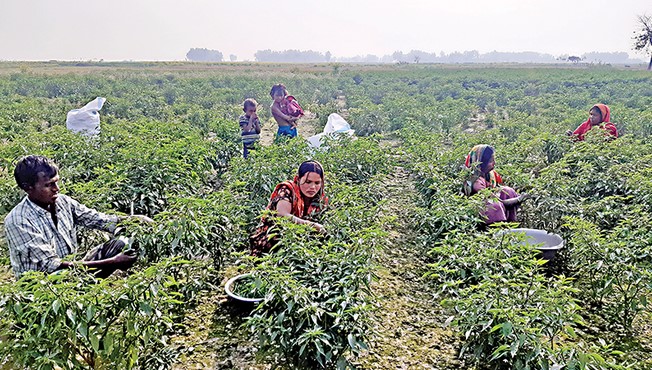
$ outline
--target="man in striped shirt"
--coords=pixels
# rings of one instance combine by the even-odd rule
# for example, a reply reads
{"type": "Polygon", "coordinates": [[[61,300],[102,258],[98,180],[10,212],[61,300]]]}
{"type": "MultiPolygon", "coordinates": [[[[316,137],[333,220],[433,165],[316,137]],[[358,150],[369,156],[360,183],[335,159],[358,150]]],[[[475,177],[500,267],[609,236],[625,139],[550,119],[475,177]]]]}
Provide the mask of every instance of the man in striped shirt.
{"type": "MultiPolygon", "coordinates": [[[[14,171],[14,176],[19,187],[28,194],[5,218],[5,231],[10,254],[11,265],[17,277],[30,270],[50,273],[78,265],[83,265],[95,271],[97,276],[106,277],[118,269],[126,269],[132,266],[136,260],[136,255],[121,253],[125,243],[115,239],[93,249],[80,261],[66,262],[63,258],[77,252],[76,226],[81,226],[111,232],[115,230],[122,217],[107,215],[86,207],[70,197],[59,193],[58,180],[59,182],[58,167],[53,162],[43,156],[27,156],[20,159],[14,171]]],[[[146,216],[132,216],[144,221],[151,222],[146,216]]]]}

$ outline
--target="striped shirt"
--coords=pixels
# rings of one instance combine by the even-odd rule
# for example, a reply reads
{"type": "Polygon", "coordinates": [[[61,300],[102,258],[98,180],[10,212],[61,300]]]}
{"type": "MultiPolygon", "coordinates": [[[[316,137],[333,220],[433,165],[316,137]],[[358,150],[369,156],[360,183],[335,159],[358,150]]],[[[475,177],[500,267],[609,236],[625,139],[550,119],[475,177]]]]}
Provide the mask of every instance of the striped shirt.
{"type": "Polygon", "coordinates": [[[250,117],[249,117],[245,115],[241,115],[239,118],[239,124],[241,128],[241,135],[257,134],[255,127],[256,125],[260,125],[260,122],[258,118],[254,120],[254,125],[250,131],[244,131],[244,129],[249,123],[250,117]]]}
{"type": "Polygon", "coordinates": [[[57,226],[56,226],[49,211],[40,207],[26,197],[5,217],[5,232],[10,254],[11,265],[17,277],[30,270],[41,271],[50,273],[59,268],[62,258],[77,252],[77,244],[76,227],[81,226],[110,232],[114,232],[119,217],[100,213],[83,205],[66,195],[60,194],[56,201],[57,226]]]}
{"type": "Polygon", "coordinates": [[[249,123],[250,118],[244,114],[239,117],[239,123],[241,130],[241,139],[245,145],[250,145],[254,143],[259,140],[260,136],[256,131],[256,125],[260,125],[259,119],[255,119],[251,131],[245,131],[245,127],[250,124],[249,123]]]}

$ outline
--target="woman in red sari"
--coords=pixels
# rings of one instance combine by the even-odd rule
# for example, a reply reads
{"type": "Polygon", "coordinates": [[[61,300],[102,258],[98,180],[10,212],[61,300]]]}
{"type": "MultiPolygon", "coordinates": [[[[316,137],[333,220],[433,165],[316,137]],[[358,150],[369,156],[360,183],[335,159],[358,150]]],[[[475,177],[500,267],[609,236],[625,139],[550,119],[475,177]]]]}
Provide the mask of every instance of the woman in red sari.
{"type": "MultiPolygon", "coordinates": [[[[285,217],[297,224],[309,225],[321,233],[325,233],[325,228],[320,224],[313,221],[326,207],[328,199],[324,194],[324,174],[322,166],[317,161],[305,161],[300,166],[298,172],[293,181],[285,181],[276,186],[271,196],[270,201],[266,209],[274,212],[276,217],[285,217]]],[[[278,241],[276,237],[270,231],[274,225],[274,217],[264,216],[260,224],[250,237],[251,255],[260,256],[271,251],[278,241]]]]}
{"type": "Polygon", "coordinates": [[[605,133],[610,139],[614,139],[618,137],[617,129],[614,124],[610,122],[610,110],[608,106],[604,104],[596,104],[590,109],[589,114],[590,114],[588,120],[580,125],[575,131],[567,131],[567,136],[573,136],[578,141],[583,141],[586,133],[596,126],[605,131],[605,133]]]}

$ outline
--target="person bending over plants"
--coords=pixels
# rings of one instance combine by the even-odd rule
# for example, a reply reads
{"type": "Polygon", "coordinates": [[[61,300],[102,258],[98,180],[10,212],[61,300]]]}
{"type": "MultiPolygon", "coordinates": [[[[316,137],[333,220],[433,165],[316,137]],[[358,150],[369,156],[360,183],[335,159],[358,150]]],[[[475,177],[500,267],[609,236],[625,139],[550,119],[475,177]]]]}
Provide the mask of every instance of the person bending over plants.
{"type": "Polygon", "coordinates": [[[596,104],[590,109],[588,120],[577,127],[575,131],[568,130],[566,134],[573,137],[577,141],[583,141],[586,133],[596,126],[605,131],[605,134],[610,141],[618,137],[616,126],[610,122],[610,108],[604,104],[596,104]]]}
{"type": "Polygon", "coordinates": [[[286,88],[283,84],[276,84],[271,88],[270,95],[273,100],[271,107],[271,113],[278,125],[277,138],[284,137],[294,138],[298,135],[297,128],[297,120],[303,115],[303,111],[294,97],[288,95],[286,88]]]}
{"type": "MultiPolygon", "coordinates": [[[[14,175],[17,185],[28,194],[5,218],[5,230],[13,271],[18,279],[25,272],[32,270],[50,273],[80,265],[87,267],[99,277],[107,277],[118,269],[124,270],[132,266],[136,260],[136,255],[122,253],[125,243],[117,239],[113,239],[89,251],[82,260],[69,262],[62,259],[77,252],[76,226],[81,226],[110,232],[114,231],[118,223],[127,217],[122,217],[107,215],[86,207],[70,197],[59,193],[59,178],[57,165],[46,157],[30,155],[20,159],[15,168],[14,175]]],[[[130,217],[147,222],[154,222],[146,216],[138,215],[130,217]]]]}
{"type": "Polygon", "coordinates": [[[247,159],[249,151],[255,147],[255,143],[259,141],[260,137],[261,128],[259,119],[256,113],[258,104],[254,99],[246,99],[243,104],[243,108],[244,114],[239,117],[239,123],[241,130],[241,137],[243,144],[243,157],[247,159]]]}
{"type": "MultiPolygon", "coordinates": [[[[312,220],[322,212],[328,203],[328,199],[324,194],[324,173],[321,164],[315,161],[305,161],[299,167],[298,172],[293,181],[285,181],[276,186],[271,196],[270,201],[266,209],[275,212],[275,216],[286,217],[294,223],[309,225],[322,234],[326,232],[325,228],[320,224],[312,220]]],[[[274,225],[274,217],[263,216],[259,225],[250,237],[251,255],[260,256],[271,251],[278,241],[271,231],[274,225]]]]}
{"type": "Polygon", "coordinates": [[[519,195],[513,188],[501,185],[503,182],[501,176],[494,170],[495,164],[495,151],[493,147],[488,145],[475,145],[467,156],[465,166],[472,169],[472,174],[464,183],[463,189],[466,196],[470,196],[475,194],[484,189],[497,189],[495,196],[496,200],[488,200],[482,215],[487,225],[498,222],[516,222],[517,218],[517,210],[521,202],[528,198],[527,194],[519,195]]]}

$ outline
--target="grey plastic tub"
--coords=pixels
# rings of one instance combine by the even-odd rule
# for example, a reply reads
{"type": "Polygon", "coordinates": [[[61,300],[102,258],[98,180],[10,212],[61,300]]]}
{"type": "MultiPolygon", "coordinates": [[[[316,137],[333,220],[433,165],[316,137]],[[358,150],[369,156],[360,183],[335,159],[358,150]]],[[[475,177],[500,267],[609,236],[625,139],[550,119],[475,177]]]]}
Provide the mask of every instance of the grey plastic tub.
{"type": "Polygon", "coordinates": [[[521,243],[533,245],[543,244],[537,247],[542,253],[543,260],[552,260],[555,256],[558,250],[562,249],[564,246],[564,241],[558,234],[550,233],[544,230],[523,228],[517,228],[515,229],[508,229],[499,231],[496,235],[499,236],[508,233],[525,233],[526,239],[521,243]]]}
{"type": "Polygon", "coordinates": [[[234,283],[239,280],[247,278],[252,275],[247,273],[248,274],[244,274],[238,275],[228,280],[224,288],[227,295],[234,300],[239,302],[255,304],[260,302],[264,300],[264,298],[250,298],[242,297],[233,292],[232,288],[234,283]]]}

